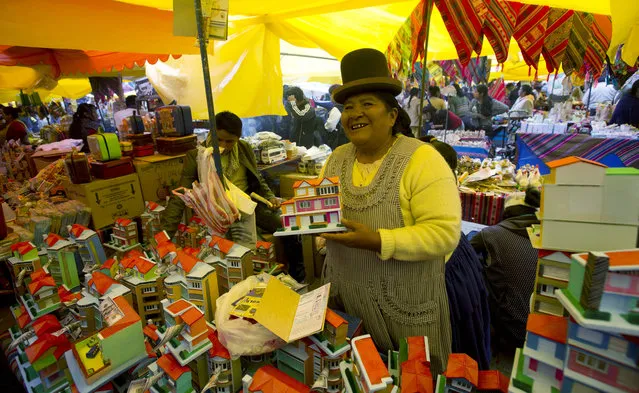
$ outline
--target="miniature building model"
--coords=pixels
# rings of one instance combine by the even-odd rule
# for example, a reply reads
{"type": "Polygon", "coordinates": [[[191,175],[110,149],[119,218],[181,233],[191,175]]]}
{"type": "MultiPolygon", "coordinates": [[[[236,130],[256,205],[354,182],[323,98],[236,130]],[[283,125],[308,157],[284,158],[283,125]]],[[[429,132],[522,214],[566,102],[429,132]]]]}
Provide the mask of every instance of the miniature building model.
{"type": "MultiPolygon", "coordinates": [[[[38,251],[34,244],[30,242],[20,242],[11,245],[10,249],[13,256],[8,259],[8,261],[11,266],[14,280],[20,275],[20,273],[24,270],[27,275],[41,268],[41,261],[38,255],[38,251]]],[[[24,294],[24,288],[19,286],[19,294],[24,294]]]]}
{"type": "Polygon", "coordinates": [[[74,224],[69,227],[70,238],[79,245],[79,252],[82,260],[85,265],[93,266],[96,265],[101,266],[106,260],[106,256],[101,242],[96,232],[78,224],[74,224]]]}
{"type": "Polygon", "coordinates": [[[606,169],[605,165],[576,157],[570,157],[546,163],[552,171],[544,184],[540,206],[541,226],[540,247],[544,249],[576,251],[606,249],[624,249],[636,246],[639,229],[639,170],[633,168],[627,169],[606,169]]]}
{"type": "Polygon", "coordinates": [[[340,224],[341,218],[340,185],[338,177],[332,177],[313,180],[304,180],[296,182],[293,186],[294,198],[282,203],[282,220],[283,228],[277,231],[274,236],[282,236],[292,234],[343,231],[344,227],[340,224]]]}
{"type": "Polygon", "coordinates": [[[223,346],[219,340],[217,330],[209,334],[209,338],[212,343],[212,347],[208,352],[208,374],[211,375],[220,372],[215,386],[216,390],[212,390],[221,393],[231,393],[239,391],[242,387],[242,370],[240,358],[232,359],[227,349],[223,346]]]}
{"type": "Polygon", "coordinates": [[[208,326],[203,312],[192,303],[182,299],[172,303],[165,299],[162,302],[166,324],[167,328],[173,326],[180,324],[185,324],[178,337],[170,340],[166,347],[175,357],[180,364],[184,366],[204,354],[212,348],[212,344],[208,337],[208,326]]]}
{"type": "Polygon", "coordinates": [[[219,295],[216,271],[213,267],[201,261],[197,258],[181,250],[175,251],[176,256],[171,263],[178,268],[176,272],[170,275],[164,279],[164,285],[167,298],[176,301],[183,298],[189,301],[204,310],[205,317],[207,321],[213,321],[216,307],[216,301],[219,295]]]}
{"type": "Polygon", "coordinates": [[[460,393],[474,392],[477,386],[479,381],[478,366],[477,362],[466,354],[450,354],[448,360],[447,368],[444,374],[446,378],[445,391],[447,393],[451,392],[460,393]]]}
{"type": "Polygon", "coordinates": [[[74,289],[80,286],[80,280],[78,274],[75,258],[75,254],[77,250],[75,243],[69,241],[56,234],[51,233],[43,240],[47,248],[48,264],[47,269],[58,285],[64,285],[70,290],[74,289]]]}
{"type": "Polygon", "coordinates": [[[102,329],[104,324],[102,316],[99,310],[100,303],[100,299],[122,297],[130,304],[132,303],[132,296],[130,290],[115,280],[100,271],[96,271],[87,277],[91,277],[87,281],[87,288],[82,290],[82,298],[78,301],[77,306],[82,319],[81,327],[83,332],[83,336],[89,336],[102,329]]]}
{"type": "Polygon", "coordinates": [[[310,393],[310,388],[297,380],[291,377],[274,367],[272,366],[268,365],[258,369],[253,377],[246,375],[243,379],[243,393],[310,393]]]}
{"type": "Polygon", "coordinates": [[[69,386],[70,377],[66,360],[64,355],[71,347],[69,340],[64,334],[56,335],[49,333],[42,333],[37,335],[37,339],[25,349],[25,353],[28,363],[23,363],[21,366],[25,368],[25,372],[28,377],[34,373],[38,376],[33,380],[28,382],[26,385],[28,392],[54,392],[62,390],[69,386]]]}
{"type": "Polygon", "coordinates": [[[639,299],[639,248],[625,251],[595,252],[587,254],[573,254],[568,289],[557,290],[557,296],[563,305],[581,326],[592,329],[613,333],[627,334],[635,336],[639,335],[639,312],[637,306],[639,299]]]}
{"type": "Polygon", "coordinates": [[[161,372],[164,374],[155,384],[151,386],[151,392],[156,393],[189,393],[194,392],[191,383],[191,373],[190,368],[180,365],[172,354],[168,353],[163,355],[153,364],[148,367],[155,374],[161,372]]]}
{"type": "Polygon", "coordinates": [[[34,319],[47,314],[56,310],[61,306],[57,285],[51,275],[46,274],[42,268],[31,274],[31,282],[27,285],[28,293],[23,294],[21,299],[31,318],[34,319]]]}
{"type": "Polygon", "coordinates": [[[274,244],[271,242],[261,241],[256,242],[256,248],[253,252],[254,256],[252,257],[253,265],[253,269],[255,273],[262,272],[268,272],[277,265],[277,263],[274,244]]]}
{"type": "Polygon", "coordinates": [[[107,247],[116,251],[119,258],[122,258],[125,253],[136,248],[140,247],[138,236],[138,232],[137,223],[131,219],[123,218],[119,218],[114,221],[113,231],[110,242],[103,244],[107,247]]]}
{"type": "Polygon", "coordinates": [[[220,295],[227,292],[234,285],[245,279],[253,274],[252,254],[250,249],[232,241],[213,235],[209,244],[209,246],[212,251],[212,255],[206,259],[207,263],[215,265],[217,271],[219,290],[220,295]]]}
{"type": "Polygon", "coordinates": [[[344,379],[347,392],[355,392],[362,389],[367,392],[398,392],[398,387],[394,385],[394,382],[386,366],[383,362],[370,335],[364,335],[353,338],[351,342],[352,348],[352,356],[353,362],[356,366],[352,370],[355,381],[359,386],[354,390],[351,384],[351,378],[344,379]]]}
{"type": "Polygon", "coordinates": [[[567,287],[570,273],[571,258],[569,253],[560,251],[542,250],[538,250],[538,262],[535,289],[533,296],[533,305],[535,312],[558,316],[564,315],[564,308],[556,297],[555,292],[556,289],[562,289],[567,287]]]}
{"type": "Polygon", "coordinates": [[[313,352],[310,347],[314,343],[305,338],[294,342],[290,343],[276,351],[277,368],[284,373],[309,386],[313,384],[314,380],[314,369],[313,365],[314,359],[313,352]]]}
{"type": "Polygon", "coordinates": [[[144,244],[149,244],[152,240],[155,234],[162,231],[161,226],[161,214],[165,209],[164,207],[155,202],[151,201],[145,201],[145,210],[141,217],[143,240],[144,244]]]}
{"type": "Polygon", "coordinates": [[[156,323],[162,321],[162,316],[161,301],[164,297],[164,278],[157,273],[157,265],[147,258],[140,256],[134,256],[122,260],[123,267],[130,266],[125,276],[123,277],[122,282],[131,292],[133,305],[143,321],[151,320],[156,323]]]}
{"type": "Polygon", "coordinates": [[[339,392],[343,389],[344,383],[340,367],[340,363],[344,360],[351,347],[347,341],[348,329],[349,325],[347,321],[331,309],[326,309],[324,331],[309,337],[315,345],[311,346],[314,367],[313,372],[313,379],[317,380],[323,370],[328,368],[328,392],[332,393],[339,392]]]}

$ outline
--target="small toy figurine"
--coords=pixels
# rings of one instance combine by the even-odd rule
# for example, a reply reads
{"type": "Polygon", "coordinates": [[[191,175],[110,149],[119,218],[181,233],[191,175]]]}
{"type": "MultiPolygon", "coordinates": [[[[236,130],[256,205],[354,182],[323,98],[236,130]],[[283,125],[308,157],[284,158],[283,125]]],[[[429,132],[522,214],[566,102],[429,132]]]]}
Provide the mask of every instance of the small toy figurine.
{"type": "Polygon", "coordinates": [[[283,227],[273,234],[280,236],[345,231],[346,229],[341,223],[341,209],[340,186],[338,176],[330,178],[320,178],[312,180],[304,180],[298,181],[293,185],[294,197],[282,203],[282,212],[281,216],[283,227]]]}

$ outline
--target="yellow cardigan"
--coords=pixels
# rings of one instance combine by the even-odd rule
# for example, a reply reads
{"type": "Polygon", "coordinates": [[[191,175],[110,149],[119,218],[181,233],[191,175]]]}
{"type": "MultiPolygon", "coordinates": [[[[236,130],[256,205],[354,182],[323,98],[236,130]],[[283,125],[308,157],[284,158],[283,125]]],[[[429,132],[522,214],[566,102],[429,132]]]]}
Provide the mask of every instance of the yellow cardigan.
{"type": "MultiPolygon", "coordinates": [[[[378,229],[381,239],[381,249],[380,258],[385,261],[391,258],[408,261],[419,261],[443,256],[447,259],[454,250],[459,240],[461,227],[461,203],[454,175],[442,156],[429,144],[425,144],[415,151],[402,175],[400,189],[400,204],[405,227],[393,229],[378,229]]],[[[355,161],[353,171],[353,185],[365,186],[371,183],[384,158],[368,165],[369,173],[363,179],[355,161]]]]}

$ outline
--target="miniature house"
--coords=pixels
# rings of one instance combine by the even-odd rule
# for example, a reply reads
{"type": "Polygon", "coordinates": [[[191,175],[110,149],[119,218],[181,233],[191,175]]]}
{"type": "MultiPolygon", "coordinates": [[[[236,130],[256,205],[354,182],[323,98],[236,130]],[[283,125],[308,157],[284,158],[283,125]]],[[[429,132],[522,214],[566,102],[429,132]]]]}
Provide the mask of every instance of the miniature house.
{"type": "Polygon", "coordinates": [[[127,247],[139,244],[138,237],[137,224],[132,220],[125,218],[119,218],[115,220],[113,228],[112,241],[117,245],[123,247],[127,247]]]}
{"type": "Polygon", "coordinates": [[[60,308],[61,304],[56,283],[51,275],[46,274],[42,268],[31,274],[31,282],[27,285],[28,292],[23,295],[21,299],[31,318],[34,319],[54,311],[60,308]]]}
{"type": "Polygon", "coordinates": [[[223,238],[213,235],[209,244],[212,254],[205,262],[215,265],[217,271],[219,290],[220,295],[227,292],[231,287],[250,276],[253,275],[253,266],[251,250],[239,244],[223,238]]]}
{"type": "MultiPolygon", "coordinates": [[[[41,268],[41,261],[38,255],[38,251],[34,244],[30,242],[20,242],[11,245],[10,249],[13,256],[8,258],[8,261],[11,267],[14,279],[18,277],[24,269],[26,276],[41,268]]],[[[24,287],[18,287],[18,294],[24,294],[24,287]]]]}
{"type": "Polygon", "coordinates": [[[96,232],[78,224],[74,224],[69,227],[70,238],[75,241],[79,248],[79,252],[82,260],[85,265],[93,266],[96,265],[101,266],[106,260],[106,256],[101,242],[96,232]]]}
{"type": "Polygon", "coordinates": [[[161,301],[164,297],[164,278],[157,273],[157,265],[147,258],[137,255],[129,258],[125,258],[122,262],[124,267],[128,266],[128,271],[121,281],[132,293],[133,306],[140,316],[143,321],[151,320],[157,323],[162,321],[162,310],[161,301]]]}
{"type": "Polygon", "coordinates": [[[293,185],[294,197],[282,204],[282,212],[281,216],[283,228],[273,235],[282,236],[291,234],[318,233],[345,230],[341,225],[341,208],[339,179],[335,177],[298,181],[293,185]]]}
{"type": "MultiPolygon", "coordinates": [[[[398,388],[393,384],[394,382],[386,366],[380,356],[370,335],[364,335],[353,338],[351,342],[353,363],[357,366],[352,370],[356,381],[365,392],[397,392],[398,388]]],[[[344,379],[346,384],[349,379],[344,379]]]]}
{"type": "Polygon", "coordinates": [[[476,361],[466,354],[450,354],[448,360],[447,367],[444,376],[446,377],[445,392],[448,393],[465,393],[474,392],[478,384],[478,365],[476,361]]]}
{"type": "Polygon", "coordinates": [[[141,217],[142,228],[143,242],[148,245],[152,240],[155,234],[162,231],[161,226],[161,214],[165,209],[164,207],[155,202],[151,201],[145,201],[145,210],[141,217]]]}
{"type": "Polygon", "coordinates": [[[328,368],[328,393],[334,393],[341,392],[344,386],[342,375],[340,368],[340,364],[346,357],[351,348],[350,344],[347,342],[348,326],[348,321],[332,310],[326,309],[324,330],[310,337],[310,340],[314,343],[308,348],[312,351],[313,367],[313,380],[317,380],[323,370],[328,368]]]}
{"type": "Polygon", "coordinates": [[[433,379],[430,367],[430,356],[428,342],[428,338],[424,336],[419,336],[415,337],[409,337],[401,340],[399,351],[394,351],[389,353],[389,369],[396,379],[397,378],[402,391],[408,391],[418,393],[429,393],[433,392],[433,379]]]}
{"type": "Polygon", "coordinates": [[[313,350],[309,347],[314,344],[310,339],[304,338],[286,345],[276,351],[277,368],[288,375],[307,385],[312,385],[315,379],[313,363],[314,361],[313,350]]]}
{"type": "Polygon", "coordinates": [[[535,288],[533,295],[533,306],[535,312],[558,316],[564,316],[564,309],[555,294],[555,289],[562,289],[567,287],[570,273],[570,267],[571,261],[570,254],[566,252],[546,250],[538,250],[538,261],[535,288]]]}
{"type": "Polygon", "coordinates": [[[151,392],[156,393],[189,393],[194,392],[191,383],[191,371],[188,367],[180,365],[173,355],[168,353],[161,356],[154,365],[149,366],[149,370],[156,370],[156,372],[163,372],[163,377],[158,380],[155,384],[151,386],[151,392]]]}
{"type": "Polygon", "coordinates": [[[54,233],[50,233],[44,240],[44,243],[47,248],[48,264],[47,269],[58,285],[65,285],[68,289],[72,290],[80,286],[80,280],[78,274],[75,256],[77,249],[75,243],[69,241],[54,233]]]}
{"type": "Polygon", "coordinates": [[[208,326],[203,312],[192,303],[182,299],[171,303],[165,298],[162,303],[167,328],[175,325],[184,324],[183,329],[177,337],[170,340],[166,347],[175,357],[180,364],[184,366],[199,357],[212,348],[212,344],[208,337],[208,326]]]}
{"type": "Polygon", "coordinates": [[[258,273],[263,271],[267,272],[276,266],[277,266],[277,262],[275,254],[275,248],[272,242],[261,241],[257,241],[256,248],[253,252],[253,257],[252,257],[254,272],[258,273]]]}
{"type": "Polygon", "coordinates": [[[71,349],[71,344],[68,339],[64,334],[58,335],[47,333],[37,334],[37,340],[27,347],[25,351],[29,364],[26,369],[28,375],[31,370],[38,374],[39,383],[32,387],[31,392],[53,392],[63,389],[69,385],[70,377],[66,360],[64,354],[71,349]]]}
{"type": "Polygon", "coordinates": [[[605,165],[575,157],[569,157],[548,163],[551,172],[543,188],[540,207],[541,225],[541,242],[540,247],[544,249],[578,251],[604,249],[620,249],[636,247],[639,231],[639,170],[606,169],[605,165]]]}
{"type": "Polygon", "coordinates": [[[259,368],[253,377],[246,375],[243,379],[243,393],[310,393],[310,388],[304,384],[287,375],[273,366],[269,365],[259,368]]]}
{"type": "Polygon", "coordinates": [[[215,387],[215,392],[233,393],[239,391],[242,386],[242,370],[240,358],[232,359],[228,350],[223,346],[218,337],[218,332],[214,330],[208,336],[212,344],[212,348],[208,352],[207,363],[208,361],[208,375],[212,375],[219,372],[218,378],[215,387]]]}
{"type": "Polygon", "coordinates": [[[612,251],[601,253],[573,254],[568,289],[557,290],[557,295],[562,304],[579,324],[587,328],[613,333],[639,335],[639,311],[636,306],[639,298],[639,248],[622,251],[612,251]]]}
{"type": "Polygon", "coordinates": [[[486,393],[508,393],[509,379],[503,374],[499,371],[495,370],[480,370],[478,373],[478,381],[477,392],[486,393]]]}

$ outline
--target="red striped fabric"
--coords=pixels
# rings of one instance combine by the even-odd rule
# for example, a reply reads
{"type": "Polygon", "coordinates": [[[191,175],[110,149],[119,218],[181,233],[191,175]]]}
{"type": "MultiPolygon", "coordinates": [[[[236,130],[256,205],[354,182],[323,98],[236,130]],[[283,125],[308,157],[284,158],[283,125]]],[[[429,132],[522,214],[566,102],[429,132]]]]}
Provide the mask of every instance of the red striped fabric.
{"type": "Polygon", "coordinates": [[[503,78],[498,78],[500,79],[495,80],[493,84],[489,90],[489,94],[492,98],[502,102],[505,102],[506,96],[506,90],[504,80],[503,78]]]}
{"type": "Polygon", "coordinates": [[[517,21],[513,34],[513,36],[518,43],[522,53],[524,60],[528,65],[538,69],[539,58],[542,51],[545,36],[546,32],[550,7],[524,4],[519,9],[517,21]]]}
{"type": "Polygon", "coordinates": [[[494,51],[498,63],[503,63],[507,60],[510,41],[517,23],[519,9],[523,4],[504,0],[487,0],[487,8],[486,17],[484,24],[483,31],[494,51]]]}
{"type": "Polygon", "coordinates": [[[593,17],[593,22],[591,28],[591,33],[589,43],[585,53],[584,64],[585,68],[584,72],[591,72],[596,80],[601,75],[605,56],[611,42],[612,28],[611,17],[609,16],[595,14],[593,17]]]}
{"type": "Polygon", "coordinates": [[[461,63],[464,67],[469,63],[473,51],[480,53],[483,39],[482,28],[482,23],[476,10],[483,10],[481,3],[485,8],[484,0],[435,0],[435,4],[439,10],[446,27],[456,48],[461,63]]]}
{"type": "Polygon", "coordinates": [[[546,37],[543,45],[542,54],[545,58],[548,72],[551,73],[558,70],[567,47],[571,28],[572,28],[572,18],[574,14],[573,10],[560,9],[556,8],[551,8],[548,17],[548,25],[546,31],[546,37]]]}

